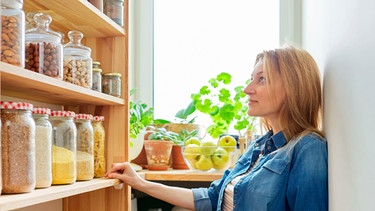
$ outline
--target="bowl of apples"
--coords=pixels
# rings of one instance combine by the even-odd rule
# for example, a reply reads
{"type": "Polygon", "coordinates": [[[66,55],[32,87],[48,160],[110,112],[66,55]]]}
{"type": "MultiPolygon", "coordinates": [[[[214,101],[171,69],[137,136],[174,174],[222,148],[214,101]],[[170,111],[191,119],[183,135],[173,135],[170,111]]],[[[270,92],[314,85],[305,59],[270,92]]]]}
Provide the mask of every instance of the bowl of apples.
{"type": "Polygon", "coordinates": [[[234,157],[234,150],[235,152],[237,142],[233,137],[229,135],[225,135],[220,138],[217,142],[213,141],[201,141],[196,138],[192,138],[187,141],[186,142],[184,147],[182,147],[182,152],[185,160],[191,171],[192,170],[210,172],[221,172],[227,170],[231,164],[234,157]]]}

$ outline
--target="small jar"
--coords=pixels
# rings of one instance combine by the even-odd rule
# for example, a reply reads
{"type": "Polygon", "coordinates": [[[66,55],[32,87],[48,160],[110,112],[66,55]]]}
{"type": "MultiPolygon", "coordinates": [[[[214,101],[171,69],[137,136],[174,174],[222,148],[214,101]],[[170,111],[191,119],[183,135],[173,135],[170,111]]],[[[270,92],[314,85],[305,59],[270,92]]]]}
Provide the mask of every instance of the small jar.
{"type": "Polygon", "coordinates": [[[96,7],[99,11],[103,12],[103,0],[89,0],[90,3],[96,7]]]}
{"type": "Polygon", "coordinates": [[[105,173],[105,130],[103,125],[104,117],[105,116],[94,116],[93,119],[92,124],[94,132],[94,177],[98,178],[99,177],[103,177],[105,173]]]}
{"type": "Polygon", "coordinates": [[[20,102],[3,102],[2,100],[0,105],[1,111],[1,119],[2,123],[1,134],[2,144],[1,148],[2,162],[2,193],[21,193],[30,192],[35,189],[36,180],[35,165],[35,123],[32,117],[32,112],[33,105],[28,103],[20,102]]]}
{"type": "Polygon", "coordinates": [[[49,29],[49,26],[52,21],[51,15],[41,13],[37,13],[34,17],[34,20],[36,24],[36,28],[33,28],[26,31],[25,36],[25,68],[32,71],[36,72],[58,79],[63,80],[63,50],[61,42],[61,36],[60,34],[49,29]]]}
{"type": "Polygon", "coordinates": [[[43,188],[50,187],[52,183],[52,126],[49,121],[50,109],[46,108],[38,107],[33,107],[33,116],[35,123],[36,127],[35,140],[36,164],[36,188],[43,188]]]}
{"type": "Polygon", "coordinates": [[[123,22],[124,16],[124,5],[123,7],[124,0],[105,0],[104,7],[104,13],[115,22],[120,26],[123,27],[124,25],[124,20],[123,22]]]}
{"type": "Polygon", "coordinates": [[[25,62],[25,37],[25,15],[22,9],[23,5],[23,0],[1,0],[1,9],[0,13],[2,21],[1,24],[1,61],[7,63],[20,67],[24,68],[25,62]]]}
{"type": "Polygon", "coordinates": [[[95,61],[93,62],[92,75],[92,90],[94,90],[100,92],[102,91],[102,69],[100,67],[100,62],[95,61]]]}
{"type": "Polygon", "coordinates": [[[83,35],[80,31],[68,31],[68,36],[70,40],[64,47],[63,54],[63,80],[67,82],[72,83],[76,85],[91,89],[92,87],[92,68],[91,49],[81,44],[81,42],[83,35]]]}
{"type": "Polygon", "coordinates": [[[89,180],[93,179],[94,175],[94,133],[93,128],[91,122],[93,117],[89,114],[76,114],[75,118],[75,122],[77,129],[77,180],[89,180]]]}
{"type": "Polygon", "coordinates": [[[121,74],[119,73],[106,73],[102,75],[102,89],[103,93],[105,93],[116,97],[120,97],[121,95],[121,74]]]}
{"type": "Polygon", "coordinates": [[[73,184],[76,180],[76,149],[77,129],[74,122],[75,113],[71,111],[51,111],[50,120],[53,129],[52,150],[52,184],[73,184]]]}

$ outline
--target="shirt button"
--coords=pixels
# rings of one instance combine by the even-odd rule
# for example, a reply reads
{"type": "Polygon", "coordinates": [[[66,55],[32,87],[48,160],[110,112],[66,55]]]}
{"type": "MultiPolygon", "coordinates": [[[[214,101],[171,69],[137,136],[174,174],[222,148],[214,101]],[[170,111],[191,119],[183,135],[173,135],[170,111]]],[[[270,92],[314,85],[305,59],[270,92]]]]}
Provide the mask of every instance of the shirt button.
{"type": "Polygon", "coordinates": [[[270,150],[271,150],[271,146],[268,146],[267,149],[270,150]]]}

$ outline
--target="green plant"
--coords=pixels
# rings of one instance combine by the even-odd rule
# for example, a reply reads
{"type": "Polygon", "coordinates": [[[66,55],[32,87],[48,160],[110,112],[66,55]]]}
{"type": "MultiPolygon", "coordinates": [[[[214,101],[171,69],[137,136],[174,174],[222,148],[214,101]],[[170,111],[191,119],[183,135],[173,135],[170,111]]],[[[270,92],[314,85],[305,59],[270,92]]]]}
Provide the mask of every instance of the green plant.
{"type": "Polygon", "coordinates": [[[148,136],[148,140],[164,140],[171,141],[175,143],[178,142],[179,138],[179,134],[175,133],[176,132],[169,131],[164,128],[155,128],[153,132],[148,136]]]}
{"type": "Polygon", "coordinates": [[[177,144],[181,146],[185,145],[185,142],[191,138],[196,136],[198,134],[199,130],[195,129],[197,130],[193,130],[189,132],[188,130],[181,130],[181,133],[178,133],[178,137],[176,142],[175,140],[175,144],[177,144]]]}
{"type": "MultiPolygon", "coordinates": [[[[140,102],[134,102],[130,101],[129,104],[129,110],[130,136],[132,138],[136,138],[136,137],[141,131],[142,130],[153,123],[154,114],[154,110],[152,107],[148,108],[147,104],[140,102]]],[[[133,88],[130,92],[130,95],[134,94],[135,90],[133,88]]]]}
{"type": "MultiPolygon", "coordinates": [[[[254,131],[253,125],[255,118],[247,115],[247,111],[248,107],[246,94],[244,92],[245,85],[237,86],[233,88],[231,86],[232,78],[230,74],[225,72],[222,72],[215,77],[210,79],[207,85],[202,86],[198,92],[191,95],[194,105],[199,112],[209,115],[212,121],[211,125],[207,127],[207,133],[211,135],[213,138],[217,138],[222,134],[227,133],[231,129],[237,130],[240,136],[244,135],[244,132],[248,130],[254,131]]],[[[247,84],[250,81],[246,81],[247,84]]]]}

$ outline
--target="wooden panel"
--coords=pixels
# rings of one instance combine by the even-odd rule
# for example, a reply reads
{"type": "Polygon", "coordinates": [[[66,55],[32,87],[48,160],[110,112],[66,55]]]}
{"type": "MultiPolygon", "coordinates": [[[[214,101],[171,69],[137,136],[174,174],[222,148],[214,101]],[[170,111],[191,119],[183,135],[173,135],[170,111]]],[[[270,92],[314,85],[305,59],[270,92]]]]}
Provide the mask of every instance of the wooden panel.
{"type": "Polygon", "coordinates": [[[171,170],[167,171],[143,171],[139,174],[147,180],[168,181],[200,181],[204,182],[206,181],[208,182],[216,180],[221,178],[223,173],[221,172],[203,172],[188,170],[171,170]]]}

